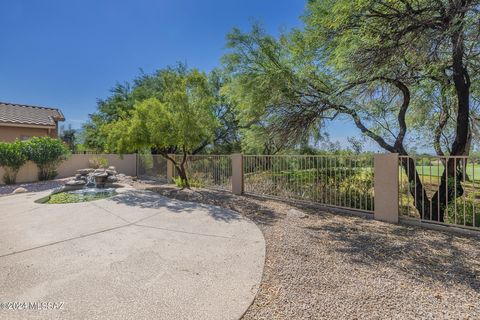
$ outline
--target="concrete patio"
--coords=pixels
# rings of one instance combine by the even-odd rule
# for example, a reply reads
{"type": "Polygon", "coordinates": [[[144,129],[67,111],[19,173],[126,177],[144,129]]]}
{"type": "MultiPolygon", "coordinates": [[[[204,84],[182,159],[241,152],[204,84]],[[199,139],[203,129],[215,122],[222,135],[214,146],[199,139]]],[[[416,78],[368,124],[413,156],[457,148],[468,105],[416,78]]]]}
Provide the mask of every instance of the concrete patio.
{"type": "Polygon", "coordinates": [[[212,206],[168,199],[147,191],[124,190],[127,192],[111,198],[87,203],[52,205],[34,203],[35,200],[49,194],[44,192],[15,195],[0,198],[0,302],[40,303],[45,302],[62,304],[61,309],[41,310],[0,310],[0,319],[239,319],[253,300],[261,280],[266,246],[262,234],[253,222],[229,210],[212,206]]]}

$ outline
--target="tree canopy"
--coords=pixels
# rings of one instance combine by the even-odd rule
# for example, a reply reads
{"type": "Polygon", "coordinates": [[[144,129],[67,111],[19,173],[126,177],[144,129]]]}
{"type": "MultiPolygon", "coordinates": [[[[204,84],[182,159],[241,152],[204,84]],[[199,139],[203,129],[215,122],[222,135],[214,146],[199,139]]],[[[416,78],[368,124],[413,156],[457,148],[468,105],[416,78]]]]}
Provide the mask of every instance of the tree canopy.
{"type": "MultiPolygon", "coordinates": [[[[222,68],[215,70],[207,76],[196,71],[190,71],[183,65],[158,71],[152,75],[143,74],[131,84],[117,85],[107,99],[99,101],[99,109],[85,128],[87,146],[114,145],[116,150],[131,150],[142,147],[156,148],[162,154],[177,150],[187,153],[210,151],[231,152],[240,148],[245,151],[259,153],[276,153],[289,148],[308,150],[308,146],[328,136],[324,124],[334,119],[345,119],[354,123],[361,133],[386,151],[406,155],[417,146],[431,148],[439,155],[468,155],[479,133],[480,81],[480,0],[309,0],[302,18],[303,26],[285,32],[278,37],[270,36],[256,23],[248,33],[235,28],[227,36],[228,53],[222,58],[222,68]],[[187,128],[198,130],[198,135],[185,132],[187,128]],[[166,133],[161,135],[154,131],[158,127],[166,133]],[[170,136],[166,129],[177,134],[170,136]],[[197,128],[199,121],[205,122],[197,128]]],[[[418,209],[442,222],[444,205],[454,197],[449,182],[455,175],[461,181],[462,169],[448,159],[438,191],[430,201],[416,203],[418,209]]],[[[408,170],[408,182],[415,185],[416,199],[426,199],[425,189],[414,170],[408,170]]],[[[356,153],[361,151],[361,139],[350,141],[356,153]]],[[[414,168],[413,161],[403,161],[405,167],[414,168]]],[[[462,193],[462,185],[456,185],[462,193]]]]}
{"type": "Polygon", "coordinates": [[[144,148],[153,148],[160,154],[173,163],[186,186],[188,186],[184,165],[187,154],[194,150],[205,141],[211,141],[218,124],[214,115],[215,98],[212,94],[206,75],[196,70],[178,72],[178,70],[168,69],[162,71],[159,76],[163,86],[160,94],[156,97],[152,97],[136,103],[131,109],[121,114],[118,119],[102,126],[102,133],[106,138],[106,144],[109,149],[121,153],[131,152],[144,148]],[[174,146],[183,153],[183,159],[181,163],[177,163],[176,159],[169,154],[174,146]]]}
{"type": "MultiPolygon", "coordinates": [[[[271,37],[256,25],[248,34],[235,29],[228,35],[228,47],[232,50],[223,60],[233,79],[225,90],[238,102],[241,118],[250,121],[255,117],[269,126],[271,132],[277,132],[287,139],[295,141],[318,135],[324,122],[333,119],[343,118],[350,119],[364,135],[372,139],[385,151],[408,155],[406,138],[427,130],[433,133],[424,137],[432,139],[429,143],[438,154],[465,155],[469,153],[474,129],[477,121],[476,110],[478,106],[478,74],[480,63],[480,20],[478,0],[414,0],[337,0],[310,0],[306,9],[303,28],[290,31],[278,38],[271,37]]],[[[452,176],[462,174],[460,168],[455,168],[454,161],[447,161],[445,172],[438,191],[430,201],[416,203],[418,209],[435,219],[443,220],[444,201],[449,201],[454,195],[446,186],[452,176]],[[433,216],[439,211],[440,217],[433,216]]],[[[428,198],[415,170],[408,170],[409,182],[416,185],[416,199],[428,198]]],[[[403,166],[414,168],[414,164],[406,161],[403,166]]]]}

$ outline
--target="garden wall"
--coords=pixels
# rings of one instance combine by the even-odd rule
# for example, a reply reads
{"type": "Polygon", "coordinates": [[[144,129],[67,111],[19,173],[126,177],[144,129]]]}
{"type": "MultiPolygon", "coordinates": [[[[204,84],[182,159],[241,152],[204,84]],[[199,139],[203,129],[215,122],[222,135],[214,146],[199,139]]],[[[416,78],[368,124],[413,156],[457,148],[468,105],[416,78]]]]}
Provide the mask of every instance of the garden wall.
{"type": "MultiPolygon", "coordinates": [[[[57,170],[59,174],[56,178],[64,178],[74,176],[76,172],[76,170],[89,167],[89,159],[100,157],[107,158],[109,166],[115,166],[118,173],[123,173],[127,175],[136,176],[136,154],[123,155],[122,159],[119,155],[111,154],[100,154],[96,155],[86,154],[74,154],[61,164],[57,170]]],[[[17,177],[17,183],[33,182],[38,180],[37,174],[37,168],[35,164],[31,162],[27,162],[27,164],[21,168],[17,177]]],[[[0,168],[0,177],[3,177],[4,172],[3,168],[0,168]]],[[[3,180],[0,178],[0,184],[3,184],[3,180]]]]}

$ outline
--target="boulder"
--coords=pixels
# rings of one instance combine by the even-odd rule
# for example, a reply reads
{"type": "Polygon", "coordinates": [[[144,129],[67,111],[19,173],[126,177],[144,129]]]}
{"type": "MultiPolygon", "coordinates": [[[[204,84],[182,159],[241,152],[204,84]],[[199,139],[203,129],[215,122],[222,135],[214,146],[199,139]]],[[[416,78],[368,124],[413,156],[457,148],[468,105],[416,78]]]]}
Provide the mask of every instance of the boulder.
{"type": "Polygon", "coordinates": [[[25,193],[29,191],[25,188],[21,187],[18,188],[17,188],[11,193],[14,194],[25,193]]]}
{"type": "Polygon", "coordinates": [[[104,173],[107,171],[104,169],[96,169],[92,172],[94,172],[94,174],[100,173],[104,173]]]}
{"type": "Polygon", "coordinates": [[[105,171],[109,176],[112,176],[117,175],[117,171],[108,169],[105,171]]]}
{"type": "Polygon", "coordinates": [[[87,183],[83,180],[70,180],[65,183],[65,186],[71,186],[69,187],[73,186],[75,187],[79,186],[83,186],[87,183]]]}
{"type": "Polygon", "coordinates": [[[307,216],[306,214],[299,210],[295,209],[290,209],[287,213],[287,217],[294,218],[306,218],[307,216]]]}
{"type": "Polygon", "coordinates": [[[109,166],[107,169],[107,170],[116,171],[116,167],[114,166],[109,166]]]}
{"type": "Polygon", "coordinates": [[[101,172],[96,172],[92,175],[96,178],[106,178],[108,177],[108,173],[104,171],[99,171],[101,172]]]}
{"type": "Polygon", "coordinates": [[[76,180],[81,180],[83,176],[80,174],[76,174],[75,177],[76,180]]]}
{"type": "Polygon", "coordinates": [[[109,183],[113,183],[118,181],[117,177],[112,175],[113,176],[108,176],[107,178],[107,182],[109,183]]]}
{"type": "Polygon", "coordinates": [[[77,173],[83,176],[95,171],[95,169],[91,168],[83,168],[85,169],[81,169],[77,170],[77,173]]]}

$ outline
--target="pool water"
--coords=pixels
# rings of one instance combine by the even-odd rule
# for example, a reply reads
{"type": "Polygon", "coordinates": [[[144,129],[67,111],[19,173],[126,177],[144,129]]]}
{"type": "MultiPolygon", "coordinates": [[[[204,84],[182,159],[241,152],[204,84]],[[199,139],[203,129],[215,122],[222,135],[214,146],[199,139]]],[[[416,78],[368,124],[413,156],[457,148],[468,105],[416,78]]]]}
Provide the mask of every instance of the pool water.
{"type": "Polygon", "coordinates": [[[116,194],[115,188],[86,188],[77,190],[61,192],[54,194],[50,195],[46,201],[42,201],[42,203],[53,204],[57,204],[76,203],[93,201],[110,197],[116,194]]]}

